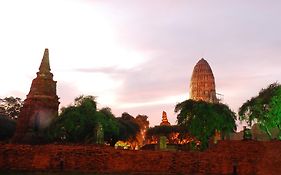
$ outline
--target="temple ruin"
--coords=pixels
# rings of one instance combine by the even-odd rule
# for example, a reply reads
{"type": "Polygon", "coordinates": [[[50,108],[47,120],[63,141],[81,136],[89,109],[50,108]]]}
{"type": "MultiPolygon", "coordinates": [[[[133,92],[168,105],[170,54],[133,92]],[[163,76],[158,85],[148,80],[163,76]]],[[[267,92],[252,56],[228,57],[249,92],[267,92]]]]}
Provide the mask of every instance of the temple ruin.
{"type": "Polygon", "coordinates": [[[162,113],[162,123],[161,121],[160,126],[170,126],[171,125],[168,120],[167,115],[167,114],[164,110],[162,113]]]}
{"type": "Polygon", "coordinates": [[[51,122],[58,114],[59,99],[56,93],[56,81],[53,80],[53,75],[51,72],[49,60],[49,52],[46,48],[44,54],[41,64],[39,68],[39,72],[37,72],[37,76],[32,82],[31,87],[26,99],[24,100],[24,104],[19,116],[17,124],[16,131],[12,140],[13,143],[39,143],[44,140],[43,135],[44,130],[49,126],[51,122]]]}
{"type": "Polygon", "coordinates": [[[210,66],[206,60],[202,58],[202,59],[198,61],[193,70],[193,71],[190,84],[190,99],[192,99],[198,101],[200,100],[213,103],[219,102],[216,96],[215,81],[215,79],[212,70],[210,66]]]}

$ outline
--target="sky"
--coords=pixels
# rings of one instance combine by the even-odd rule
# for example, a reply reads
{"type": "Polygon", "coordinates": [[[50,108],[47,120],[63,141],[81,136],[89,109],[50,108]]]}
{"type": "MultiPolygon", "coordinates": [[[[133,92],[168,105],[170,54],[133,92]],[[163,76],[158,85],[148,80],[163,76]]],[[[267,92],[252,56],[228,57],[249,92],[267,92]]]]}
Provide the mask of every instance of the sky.
{"type": "Polygon", "coordinates": [[[171,124],[176,124],[175,105],[189,98],[189,85],[193,68],[202,57],[208,61],[214,73],[217,93],[223,94],[223,102],[236,112],[241,105],[271,83],[281,81],[281,21],[281,0],[238,0],[234,1],[220,0],[76,0],[0,0],[0,55],[1,65],[0,72],[1,76],[0,97],[13,96],[24,99],[28,93],[32,81],[36,76],[45,48],[49,48],[51,69],[57,84],[57,92],[61,102],[60,107],[70,105],[76,97],[83,94],[97,96],[98,108],[109,106],[117,117],[125,111],[134,116],[141,114],[149,116],[150,126],[161,124],[162,111],[166,111],[171,124]]]}

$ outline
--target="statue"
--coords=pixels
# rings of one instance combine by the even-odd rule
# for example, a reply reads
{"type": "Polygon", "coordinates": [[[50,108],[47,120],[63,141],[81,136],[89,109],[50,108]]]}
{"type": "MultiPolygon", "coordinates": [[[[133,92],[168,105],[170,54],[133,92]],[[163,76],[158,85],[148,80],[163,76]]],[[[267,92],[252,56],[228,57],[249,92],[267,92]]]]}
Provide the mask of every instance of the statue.
{"type": "Polygon", "coordinates": [[[96,126],[95,131],[95,138],[96,136],[95,143],[98,144],[104,144],[104,133],[103,129],[102,124],[98,123],[96,126]]]}
{"type": "Polygon", "coordinates": [[[251,140],[252,138],[251,130],[248,128],[247,129],[245,125],[243,128],[243,140],[251,140]]]}
{"type": "Polygon", "coordinates": [[[160,136],[159,141],[159,148],[160,150],[164,150],[167,149],[167,137],[165,136],[160,136]]]}

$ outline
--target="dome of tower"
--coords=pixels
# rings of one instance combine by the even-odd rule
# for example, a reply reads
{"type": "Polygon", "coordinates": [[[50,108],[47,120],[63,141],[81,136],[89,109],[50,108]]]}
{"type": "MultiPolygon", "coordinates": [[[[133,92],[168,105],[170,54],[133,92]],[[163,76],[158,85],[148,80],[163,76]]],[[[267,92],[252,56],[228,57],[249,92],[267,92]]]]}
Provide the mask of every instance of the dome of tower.
{"type": "Polygon", "coordinates": [[[207,61],[206,60],[202,58],[202,59],[198,61],[193,70],[190,86],[190,97],[191,99],[199,101],[200,100],[213,103],[218,101],[216,97],[215,83],[215,79],[211,68],[207,61]]]}

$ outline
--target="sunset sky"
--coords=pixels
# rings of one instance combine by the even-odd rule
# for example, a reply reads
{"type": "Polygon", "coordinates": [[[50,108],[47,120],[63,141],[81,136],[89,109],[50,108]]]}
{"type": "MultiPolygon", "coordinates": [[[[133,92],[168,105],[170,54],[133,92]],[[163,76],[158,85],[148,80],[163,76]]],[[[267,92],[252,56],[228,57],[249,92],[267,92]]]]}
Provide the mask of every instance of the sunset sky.
{"type": "Polygon", "coordinates": [[[160,124],[162,112],[166,110],[170,123],[175,124],[176,116],[173,111],[176,104],[188,98],[189,85],[193,68],[202,57],[208,61],[214,73],[217,93],[223,94],[223,102],[227,104],[236,112],[241,105],[248,99],[257,94],[259,90],[276,81],[281,82],[281,0],[238,0],[234,1],[220,0],[207,1],[203,0],[24,0],[0,0],[0,42],[1,76],[0,97],[15,96],[25,99],[32,81],[36,76],[45,48],[49,48],[51,69],[57,84],[58,95],[61,103],[60,107],[70,104],[74,98],[82,94],[97,96],[98,108],[109,106],[117,117],[123,112],[127,112],[134,116],[138,114],[144,114],[149,116],[150,126],[160,124]]]}

